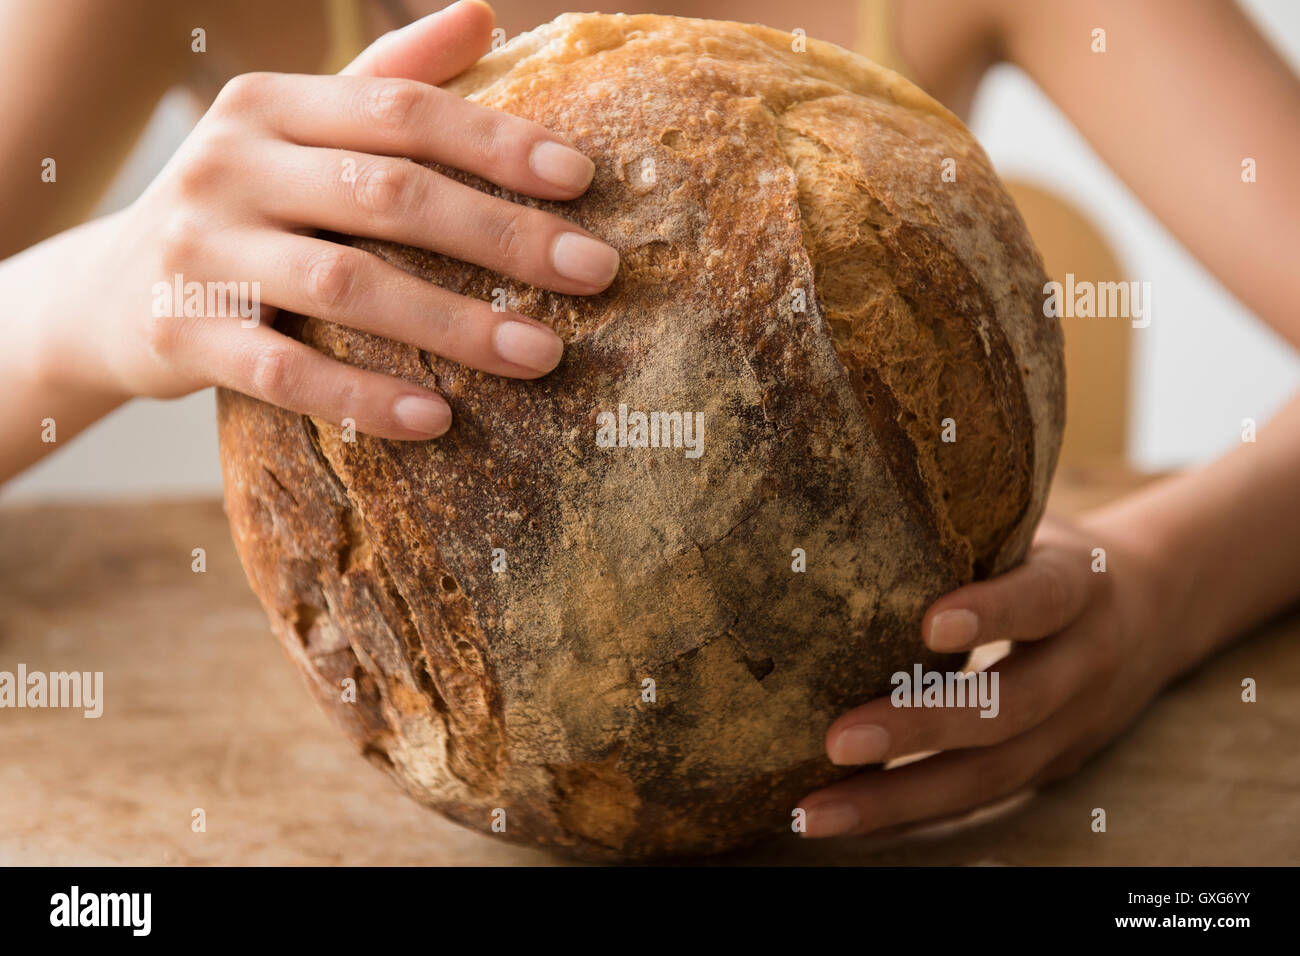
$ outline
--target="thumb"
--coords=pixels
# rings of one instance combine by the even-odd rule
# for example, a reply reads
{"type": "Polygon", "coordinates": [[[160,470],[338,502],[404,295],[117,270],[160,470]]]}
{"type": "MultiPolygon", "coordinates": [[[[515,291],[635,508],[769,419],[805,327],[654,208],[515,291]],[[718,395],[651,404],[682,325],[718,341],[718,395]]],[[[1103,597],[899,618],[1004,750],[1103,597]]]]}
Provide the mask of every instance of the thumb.
{"type": "Polygon", "coordinates": [[[488,49],[495,20],[491,7],[482,0],[459,0],[449,6],[379,38],[354,59],[341,73],[352,75],[407,78],[438,86],[467,69],[488,49]]]}

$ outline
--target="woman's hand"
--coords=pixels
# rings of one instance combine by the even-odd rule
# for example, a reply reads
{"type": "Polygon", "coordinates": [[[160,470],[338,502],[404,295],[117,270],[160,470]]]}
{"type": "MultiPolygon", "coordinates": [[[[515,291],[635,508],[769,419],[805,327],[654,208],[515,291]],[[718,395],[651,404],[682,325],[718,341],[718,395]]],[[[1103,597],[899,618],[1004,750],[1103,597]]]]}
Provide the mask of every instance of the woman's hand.
{"type": "Polygon", "coordinates": [[[934,602],[923,620],[924,642],[934,650],[954,653],[1005,640],[1014,641],[1011,654],[991,667],[999,672],[998,715],[981,718],[979,707],[895,708],[889,698],[877,699],[842,716],[827,731],[827,755],[840,765],[876,764],[923,752],[941,753],[878,773],[859,774],[806,797],[806,836],[860,835],[961,814],[1022,790],[1073,774],[1085,760],[1128,725],[1163,686],[1191,662],[1174,609],[1181,607],[1189,588],[1172,570],[1178,563],[1152,554],[1147,543],[1129,542],[1130,530],[1107,520],[1087,519],[1077,524],[1045,520],[1024,563],[1001,577],[963,587],[934,602]]]}
{"type": "Polygon", "coordinates": [[[65,274],[57,304],[37,331],[48,386],[92,387],[122,396],[174,397],[212,384],[231,388],[295,411],[338,423],[350,416],[360,431],[397,440],[440,436],[450,425],[450,409],[441,396],[397,379],[342,364],[272,330],[270,306],[299,312],[404,342],[495,375],[532,379],[555,368],[564,346],[543,323],[431,285],[365,252],[313,237],[315,229],[396,241],[472,262],[559,293],[592,294],[608,286],[619,268],[615,250],[563,219],[474,190],[397,156],[410,156],[467,171],[522,194],[552,200],[573,198],[585,190],[595,169],[590,160],[535,123],[472,104],[435,87],[470,66],[488,46],[493,16],[484,4],[461,3],[387,36],[338,76],[251,74],[232,79],[162,173],[132,207],[43,244],[60,254],[65,274]],[[153,316],[154,286],[179,277],[186,283],[259,283],[262,309],[254,326],[228,300],[226,317],[153,316]]]}

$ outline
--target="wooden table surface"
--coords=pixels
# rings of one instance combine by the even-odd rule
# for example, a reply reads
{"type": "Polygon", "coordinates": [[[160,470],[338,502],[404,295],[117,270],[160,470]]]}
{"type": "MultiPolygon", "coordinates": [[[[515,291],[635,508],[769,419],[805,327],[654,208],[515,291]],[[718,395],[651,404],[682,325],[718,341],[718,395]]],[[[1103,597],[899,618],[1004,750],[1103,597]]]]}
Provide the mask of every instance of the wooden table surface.
{"type": "MultiPolygon", "coordinates": [[[[0,709],[0,864],[547,864],[561,861],[546,854],[462,829],[410,801],[359,756],[317,708],[277,645],[238,565],[219,502],[11,506],[0,510],[0,671],[103,671],[105,704],[100,720],[70,710],[0,709]],[[191,571],[191,550],[206,548],[207,573],[191,571]],[[192,811],[206,814],[206,832],[192,832],[192,811]]],[[[1279,864],[1300,862],[1300,613],[1292,613],[1234,646],[1164,693],[1130,731],[1073,778],[977,820],[883,840],[803,841],[793,836],[710,862],[752,864],[1279,864]],[[1258,703],[1241,702],[1242,678],[1258,681],[1258,703]],[[1108,832],[1091,832],[1091,811],[1106,808],[1108,832]]],[[[1115,468],[1060,474],[1052,503],[1067,512],[1115,496],[1135,483],[1115,468]]]]}

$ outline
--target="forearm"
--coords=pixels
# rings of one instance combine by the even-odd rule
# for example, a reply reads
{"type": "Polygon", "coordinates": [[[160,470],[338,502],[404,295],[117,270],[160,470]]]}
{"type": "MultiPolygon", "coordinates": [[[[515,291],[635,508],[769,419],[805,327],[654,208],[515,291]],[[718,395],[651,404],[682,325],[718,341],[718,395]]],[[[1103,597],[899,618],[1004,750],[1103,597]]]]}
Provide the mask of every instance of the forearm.
{"type": "Polygon", "coordinates": [[[6,347],[0,350],[0,380],[3,384],[4,401],[0,403],[0,484],[19,473],[125,401],[128,395],[110,386],[95,370],[99,368],[88,326],[96,320],[93,303],[78,302],[75,292],[88,267],[95,232],[105,226],[103,221],[68,231],[0,263],[0,301],[7,303],[1,323],[6,347]]]}
{"type": "Polygon", "coordinates": [[[1170,592],[1176,605],[1168,610],[1181,624],[1184,635],[1179,645],[1185,652],[1176,663],[1179,671],[1300,599],[1300,509],[1296,501],[1300,488],[1300,395],[1259,431],[1255,442],[1246,442],[1209,466],[1162,480],[1089,516],[1092,521],[1124,535],[1163,568],[1172,584],[1170,592]]]}

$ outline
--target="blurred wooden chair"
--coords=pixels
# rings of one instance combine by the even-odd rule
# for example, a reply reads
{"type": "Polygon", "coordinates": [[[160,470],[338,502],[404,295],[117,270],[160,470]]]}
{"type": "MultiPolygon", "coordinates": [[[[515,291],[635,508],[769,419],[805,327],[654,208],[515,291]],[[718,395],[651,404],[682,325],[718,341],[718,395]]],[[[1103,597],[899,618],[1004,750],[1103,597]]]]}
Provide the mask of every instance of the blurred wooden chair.
{"type": "MultiPolygon", "coordinates": [[[[1060,461],[1063,467],[1122,461],[1126,455],[1132,367],[1131,323],[1123,318],[1083,318],[1066,316],[1061,319],[1064,332],[1067,400],[1066,425],[1060,461]]],[[[1126,280],[1117,257],[1097,228],[1076,208],[1056,194],[1028,182],[1009,180],[1006,185],[1043,257],[1048,278],[1064,284],[1066,273],[1073,273],[1075,281],[1108,282],[1126,280]]]]}

